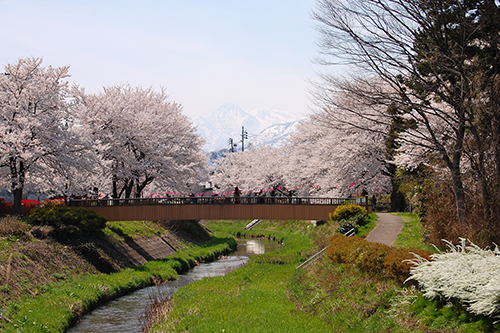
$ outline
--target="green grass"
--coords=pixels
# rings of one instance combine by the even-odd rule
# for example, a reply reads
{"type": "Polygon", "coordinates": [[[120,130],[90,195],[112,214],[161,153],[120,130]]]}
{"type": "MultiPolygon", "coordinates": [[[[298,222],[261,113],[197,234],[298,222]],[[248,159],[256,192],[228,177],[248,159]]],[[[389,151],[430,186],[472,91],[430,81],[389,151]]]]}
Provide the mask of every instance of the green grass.
{"type": "MultiPolygon", "coordinates": [[[[296,266],[311,255],[320,245],[316,240],[330,236],[334,227],[328,225],[312,228],[306,223],[299,221],[276,223],[272,221],[263,221],[254,231],[241,230],[248,221],[209,221],[209,227],[215,230],[221,229],[243,237],[264,236],[281,240],[284,245],[281,250],[251,258],[247,265],[223,277],[202,279],[178,291],[150,332],[443,332],[497,332],[498,328],[488,318],[475,318],[456,307],[424,299],[420,293],[403,287],[398,282],[385,278],[375,278],[345,264],[333,264],[325,258],[304,269],[295,270],[296,266]],[[401,298],[403,294],[409,294],[409,298],[401,298]]],[[[406,213],[404,234],[409,233],[412,240],[403,242],[402,246],[425,247],[422,239],[415,236],[415,230],[421,230],[420,222],[406,213]]]]}
{"type": "Polygon", "coordinates": [[[293,264],[282,265],[250,263],[244,268],[224,277],[212,279],[205,279],[189,288],[183,288],[175,296],[173,310],[169,315],[170,320],[157,327],[164,331],[173,332],[220,332],[224,330],[228,332],[329,332],[328,327],[320,320],[303,313],[297,312],[294,305],[287,298],[287,286],[288,278],[294,269],[293,264]],[[240,286],[236,290],[227,286],[240,286]]]}
{"type": "Polygon", "coordinates": [[[399,285],[393,282],[382,281],[374,282],[359,272],[344,271],[342,266],[329,264],[326,260],[320,260],[305,269],[295,270],[297,266],[314,253],[324,240],[329,238],[336,226],[328,224],[313,228],[309,223],[302,221],[263,221],[255,230],[247,231],[237,228],[245,226],[244,222],[212,221],[208,225],[213,229],[219,229],[246,237],[265,235],[283,241],[283,249],[274,252],[252,257],[247,265],[223,277],[204,279],[179,290],[174,296],[169,306],[169,312],[153,326],[152,332],[284,332],[407,332],[406,328],[401,326],[387,314],[386,310],[399,285]]]}
{"type": "Polygon", "coordinates": [[[422,224],[417,214],[411,213],[392,213],[393,215],[401,217],[403,221],[404,225],[402,230],[395,242],[394,245],[396,247],[419,248],[431,251],[437,251],[432,245],[425,244],[423,235],[424,231],[422,224]]]}
{"type": "MultiPolygon", "coordinates": [[[[222,277],[202,279],[179,290],[173,297],[171,310],[166,321],[162,321],[153,326],[152,332],[166,331],[171,332],[323,332],[330,332],[329,328],[322,320],[296,310],[295,306],[288,298],[288,284],[297,267],[305,258],[304,254],[311,246],[311,240],[303,235],[286,233],[282,231],[276,230],[268,233],[271,238],[280,238],[283,242],[283,248],[274,252],[252,257],[246,266],[222,277]]],[[[225,223],[217,223],[223,225],[226,230],[230,227],[225,223]]],[[[215,229],[214,222],[209,227],[215,229]]],[[[233,229],[234,234],[239,232],[233,229]]],[[[262,233],[257,231],[257,235],[262,233]]]]}
{"type": "Polygon", "coordinates": [[[215,238],[201,247],[180,252],[163,260],[152,261],[134,268],[129,268],[121,272],[113,274],[87,275],[69,279],[58,283],[47,284],[40,287],[41,294],[35,297],[24,297],[23,301],[16,303],[11,303],[5,314],[15,324],[0,323],[3,332],[63,332],[66,328],[77,320],[80,315],[102,303],[135,290],[157,282],[171,280],[177,278],[179,272],[183,272],[193,266],[199,261],[215,259],[220,254],[228,253],[237,245],[233,238],[224,237],[222,238],[215,238]]]}
{"type": "Polygon", "coordinates": [[[118,240],[129,239],[135,239],[139,237],[150,237],[161,234],[166,231],[158,224],[154,222],[150,221],[108,221],[104,230],[104,232],[107,236],[111,236],[118,240]]]}
{"type": "Polygon", "coordinates": [[[370,214],[369,213],[365,219],[367,223],[359,228],[356,234],[357,236],[365,238],[369,233],[369,232],[375,228],[377,224],[376,221],[378,220],[378,216],[375,212],[370,214]]]}

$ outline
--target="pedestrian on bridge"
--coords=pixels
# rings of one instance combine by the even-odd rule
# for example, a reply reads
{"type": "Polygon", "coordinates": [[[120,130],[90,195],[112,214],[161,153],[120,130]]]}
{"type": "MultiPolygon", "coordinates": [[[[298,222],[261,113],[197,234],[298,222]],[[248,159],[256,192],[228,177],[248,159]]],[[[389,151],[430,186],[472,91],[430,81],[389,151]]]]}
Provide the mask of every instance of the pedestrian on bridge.
{"type": "Polygon", "coordinates": [[[233,194],[234,196],[234,203],[240,203],[240,193],[241,195],[239,188],[237,187],[236,186],[233,194]]]}

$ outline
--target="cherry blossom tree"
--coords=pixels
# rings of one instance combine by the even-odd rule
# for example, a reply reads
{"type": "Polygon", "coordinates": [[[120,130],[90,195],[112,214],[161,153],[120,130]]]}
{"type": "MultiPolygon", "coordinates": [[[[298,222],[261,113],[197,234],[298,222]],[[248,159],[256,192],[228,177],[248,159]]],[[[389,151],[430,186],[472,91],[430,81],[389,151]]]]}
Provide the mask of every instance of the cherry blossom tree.
{"type": "MultiPolygon", "coordinates": [[[[297,132],[291,135],[290,144],[286,149],[290,156],[289,160],[290,166],[286,175],[287,181],[293,184],[318,184],[323,186],[320,194],[326,196],[338,196],[345,197],[363,190],[373,193],[378,189],[390,190],[389,178],[382,172],[386,169],[384,136],[378,133],[368,133],[353,126],[353,122],[348,126],[342,122],[334,123],[331,119],[325,121],[323,113],[317,113],[299,124],[297,132]]],[[[309,188],[308,191],[314,190],[314,188],[309,188]]]]}
{"type": "Polygon", "coordinates": [[[464,174],[471,169],[482,186],[484,213],[487,220],[498,220],[498,204],[491,204],[500,200],[498,194],[500,150],[490,147],[497,147],[498,132],[498,111],[499,45],[498,41],[500,6],[497,1],[449,1],[409,0],[363,0],[357,1],[317,0],[317,9],[313,15],[320,33],[321,63],[328,65],[344,65],[348,70],[345,77],[334,74],[324,74],[318,90],[317,100],[324,110],[333,114],[348,113],[365,120],[366,131],[373,131],[372,126],[382,121],[389,125],[393,123],[395,115],[406,121],[407,129],[400,137],[401,149],[408,155],[418,153],[422,157],[438,157],[447,170],[453,186],[458,220],[463,227],[469,224],[464,185],[464,174]],[[328,95],[342,93],[363,102],[365,106],[385,106],[378,112],[367,112],[367,108],[355,109],[338,104],[328,95]],[[488,157],[494,160],[496,165],[488,162],[488,157]]]}
{"type": "Polygon", "coordinates": [[[126,84],[105,88],[101,94],[86,94],[83,89],[75,88],[74,93],[76,100],[75,109],[81,126],[93,140],[104,170],[103,177],[109,181],[108,189],[112,191],[113,197],[118,198],[124,195],[127,199],[133,195],[140,197],[145,187],[154,182],[157,187],[183,189],[198,178],[205,166],[206,160],[201,148],[204,142],[195,132],[195,128],[191,122],[182,112],[182,107],[177,103],[168,101],[164,91],[157,92],[152,89],[134,88],[126,84]]]}
{"type": "Polygon", "coordinates": [[[78,196],[88,195],[94,187],[100,188],[104,187],[103,179],[99,175],[103,174],[103,169],[95,152],[91,143],[80,138],[81,149],[73,151],[70,156],[71,160],[67,161],[63,160],[57,160],[43,161],[39,163],[38,168],[42,176],[35,180],[37,190],[48,194],[59,195],[63,194],[66,202],[70,196],[78,196]]]}
{"type": "Polygon", "coordinates": [[[14,214],[20,214],[23,189],[29,178],[32,180],[43,176],[42,165],[48,166],[52,164],[72,160],[68,155],[80,146],[76,143],[74,134],[68,128],[68,116],[66,103],[68,67],[42,67],[42,58],[21,58],[16,63],[5,65],[5,73],[0,74],[0,149],[3,153],[0,157],[0,167],[6,168],[14,199],[14,214]]]}
{"type": "MultiPolygon", "coordinates": [[[[212,183],[221,188],[221,192],[229,192],[233,190],[237,187],[246,191],[258,194],[260,192],[262,196],[266,190],[282,191],[287,184],[284,175],[288,163],[287,158],[282,149],[265,146],[259,148],[251,146],[250,149],[233,153],[229,153],[223,158],[216,161],[212,167],[214,171],[211,177],[212,183]]],[[[271,191],[270,195],[275,193],[271,191]]]]}
{"type": "Polygon", "coordinates": [[[386,168],[384,136],[377,133],[370,135],[359,129],[339,123],[325,122],[319,113],[300,123],[297,132],[292,134],[289,144],[280,148],[262,147],[258,148],[254,147],[244,152],[230,153],[213,164],[214,172],[211,179],[214,184],[221,187],[223,192],[233,191],[235,187],[256,192],[273,189],[273,193],[279,193],[283,195],[312,196],[348,196],[363,190],[368,190],[372,193],[377,190],[390,190],[390,180],[383,172],[386,168]]]}

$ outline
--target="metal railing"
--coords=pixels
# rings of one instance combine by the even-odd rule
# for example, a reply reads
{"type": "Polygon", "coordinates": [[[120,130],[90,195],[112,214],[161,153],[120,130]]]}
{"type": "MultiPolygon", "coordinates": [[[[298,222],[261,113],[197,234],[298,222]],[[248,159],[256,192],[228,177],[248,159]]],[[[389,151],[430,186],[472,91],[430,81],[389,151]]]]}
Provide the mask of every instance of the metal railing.
{"type": "Polygon", "coordinates": [[[200,205],[233,204],[257,204],[310,205],[331,205],[354,204],[365,205],[369,202],[367,197],[357,198],[322,198],[300,197],[248,197],[244,196],[238,197],[215,197],[174,197],[152,198],[139,198],[117,199],[70,199],[68,205],[76,207],[109,206],[130,206],[153,205],[182,205],[195,204],[200,205]]]}
{"type": "MultiPolygon", "coordinates": [[[[322,257],[326,254],[326,251],[330,245],[329,245],[324,248],[308,259],[298,266],[297,265],[296,270],[299,268],[305,268],[307,267],[318,259],[322,257]]],[[[353,228],[344,234],[344,236],[349,237],[354,236],[356,232],[357,231],[353,228]]]]}

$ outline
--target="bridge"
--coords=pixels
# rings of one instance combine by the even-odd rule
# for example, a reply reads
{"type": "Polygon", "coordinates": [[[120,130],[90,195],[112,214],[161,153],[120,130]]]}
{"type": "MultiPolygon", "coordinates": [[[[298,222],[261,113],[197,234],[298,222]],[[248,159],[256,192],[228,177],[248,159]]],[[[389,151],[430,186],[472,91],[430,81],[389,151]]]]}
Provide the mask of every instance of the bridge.
{"type": "Polygon", "coordinates": [[[348,204],[357,204],[365,207],[370,214],[372,210],[372,206],[368,197],[354,198],[322,198],[300,197],[243,197],[175,197],[153,198],[107,199],[92,200],[88,199],[70,200],[69,205],[94,211],[111,221],[144,220],[193,220],[210,219],[215,220],[228,219],[232,220],[253,219],[284,220],[329,220],[329,213],[333,213],[339,205],[348,204]]]}

